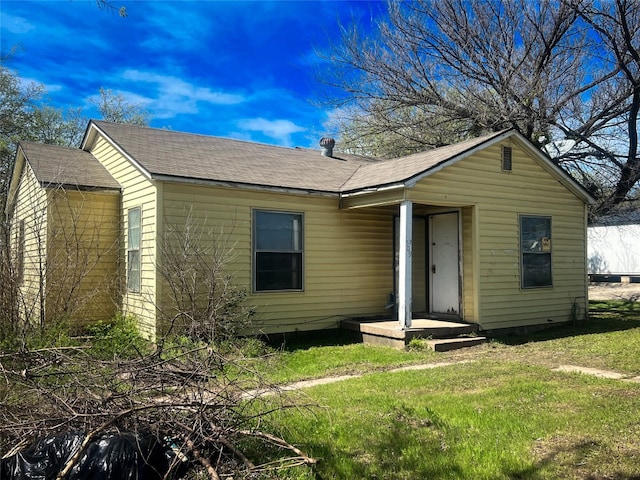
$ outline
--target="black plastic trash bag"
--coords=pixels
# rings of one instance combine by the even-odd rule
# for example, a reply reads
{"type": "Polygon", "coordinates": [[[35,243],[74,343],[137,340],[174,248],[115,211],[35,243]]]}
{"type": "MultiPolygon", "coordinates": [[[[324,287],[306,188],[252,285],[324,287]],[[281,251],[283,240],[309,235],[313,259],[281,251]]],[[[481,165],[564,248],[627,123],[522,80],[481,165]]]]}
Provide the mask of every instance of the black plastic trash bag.
{"type": "MultiPolygon", "coordinates": [[[[97,437],[90,442],[66,478],[68,480],[154,480],[163,478],[175,456],[174,450],[169,446],[162,444],[151,434],[106,433],[97,437]]],[[[0,480],[54,480],[66,463],[80,447],[85,436],[83,432],[71,432],[42,439],[16,454],[0,461],[0,480]]]]}

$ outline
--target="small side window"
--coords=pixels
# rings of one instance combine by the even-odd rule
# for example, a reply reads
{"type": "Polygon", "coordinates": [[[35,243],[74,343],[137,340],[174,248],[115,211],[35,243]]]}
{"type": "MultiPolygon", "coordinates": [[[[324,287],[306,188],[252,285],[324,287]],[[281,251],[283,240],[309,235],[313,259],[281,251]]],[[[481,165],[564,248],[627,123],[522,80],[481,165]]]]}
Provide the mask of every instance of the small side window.
{"type": "Polygon", "coordinates": [[[140,292],[141,288],[141,225],[141,210],[139,206],[128,211],[127,262],[127,289],[131,292],[140,292]]]}

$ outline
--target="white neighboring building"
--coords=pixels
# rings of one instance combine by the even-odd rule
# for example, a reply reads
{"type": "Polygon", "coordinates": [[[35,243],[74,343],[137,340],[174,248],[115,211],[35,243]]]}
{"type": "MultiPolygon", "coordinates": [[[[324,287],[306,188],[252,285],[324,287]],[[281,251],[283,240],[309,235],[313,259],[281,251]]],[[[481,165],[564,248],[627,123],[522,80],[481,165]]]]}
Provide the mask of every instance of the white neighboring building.
{"type": "Polygon", "coordinates": [[[588,274],[605,274],[640,275],[640,209],[632,212],[609,216],[594,224],[588,228],[588,274]]]}

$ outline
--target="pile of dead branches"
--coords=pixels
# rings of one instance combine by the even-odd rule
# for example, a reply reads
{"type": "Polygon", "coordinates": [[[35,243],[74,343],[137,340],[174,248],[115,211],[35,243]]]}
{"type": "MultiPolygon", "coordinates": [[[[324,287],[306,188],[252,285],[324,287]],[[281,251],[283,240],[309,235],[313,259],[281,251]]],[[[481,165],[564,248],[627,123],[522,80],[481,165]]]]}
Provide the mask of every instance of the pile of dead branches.
{"type": "Polygon", "coordinates": [[[0,355],[0,456],[11,456],[38,439],[50,435],[76,431],[84,432],[81,444],[58,472],[57,478],[63,479],[82,457],[83,451],[91,441],[108,432],[129,432],[155,436],[165,442],[169,441],[176,454],[167,472],[161,472],[160,478],[175,478],[178,471],[186,469],[205,471],[210,479],[250,476],[256,478],[265,470],[303,464],[310,465],[316,462],[283,439],[259,429],[261,419],[273,411],[292,407],[282,395],[265,395],[261,392],[278,392],[277,388],[259,379],[257,375],[238,374],[240,368],[216,348],[206,344],[170,347],[163,344],[150,353],[141,352],[130,358],[101,359],[92,354],[90,346],[82,347],[50,348],[0,355]],[[264,459],[259,452],[271,452],[275,456],[264,459]]]}

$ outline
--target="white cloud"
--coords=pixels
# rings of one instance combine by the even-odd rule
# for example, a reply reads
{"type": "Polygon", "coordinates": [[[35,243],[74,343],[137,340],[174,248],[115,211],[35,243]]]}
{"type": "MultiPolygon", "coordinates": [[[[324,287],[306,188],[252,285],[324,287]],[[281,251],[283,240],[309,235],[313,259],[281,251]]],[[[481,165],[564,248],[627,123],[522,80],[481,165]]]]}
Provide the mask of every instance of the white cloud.
{"type": "Polygon", "coordinates": [[[240,129],[259,132],[268,137],[278,140],[279,143],[286,145],[291,145],[291,135],[295,133],[305,131],[304,128],[288,120],[278,119],[280,120],[269,120],[264,118],[258,117],[259,118],[244,119],[237,122],[240,129]]]}
{"type": "Polygon", "coordinates": [[[35,28],[33,24],[26,19],[22,17],[14,16],[7,14],[0,14],[0,27],[6,30],[11,33],[16,34],[24,34],[35,28]]]}
{"type": "MultiPolygon", "coordinates": [[[[133,105],[142,107],[147,109],[153,101],[153,99],[143,96],[133,92],[121,90],[115,90],[107,89],[114,95],[121,96],[128,105],[133,105]]],[[[85,98],[85,106],[89,107],[94,106],[96,102],[99,102],[100,98],[100,94],[96,94],[85,98]]]]}
{"type": "Polygon", "coordinates": [[[23,90],[26,90],[34,88],[39,88],[44,89],[44,93],[52,93],[62,91],[64,87],[60,84],[49,84],[43,83],[33,78],[27,77],[19,77],[18,80],[20,84],[20,88],[23,90]]]}
{"type": "Polygon", "coordinates": [[[208,36],[216,25],[216,18],[208,13],[209,7],[208,2],[191,2],[187,7],[181,2],[160,1],[162,2],[149,2],[144,8],[144,21],[147,26],[147,32],[141,40],[140,45],[152,52],[167,52],[180,51],[185,49],[192,50],[195,45],[208,36]],[[170,18],[170,27],[167,23],[170,18]]]}
{"type": "Polygon", "coordinates": [[[241,95],[222,91],[216,91],[206,87],[201,87],[185,81],[177,77],[130,69],[123,72],[122,78],[133,82],[150,84],[155,86],[157,95],[148,95],[154,99],[149,99],[148,106],[155,118],[171,118],[179,114],[190,114],[199,112],[198,103],[213,105],[234,105],[244,102],[245,98],[241,95]]]}

